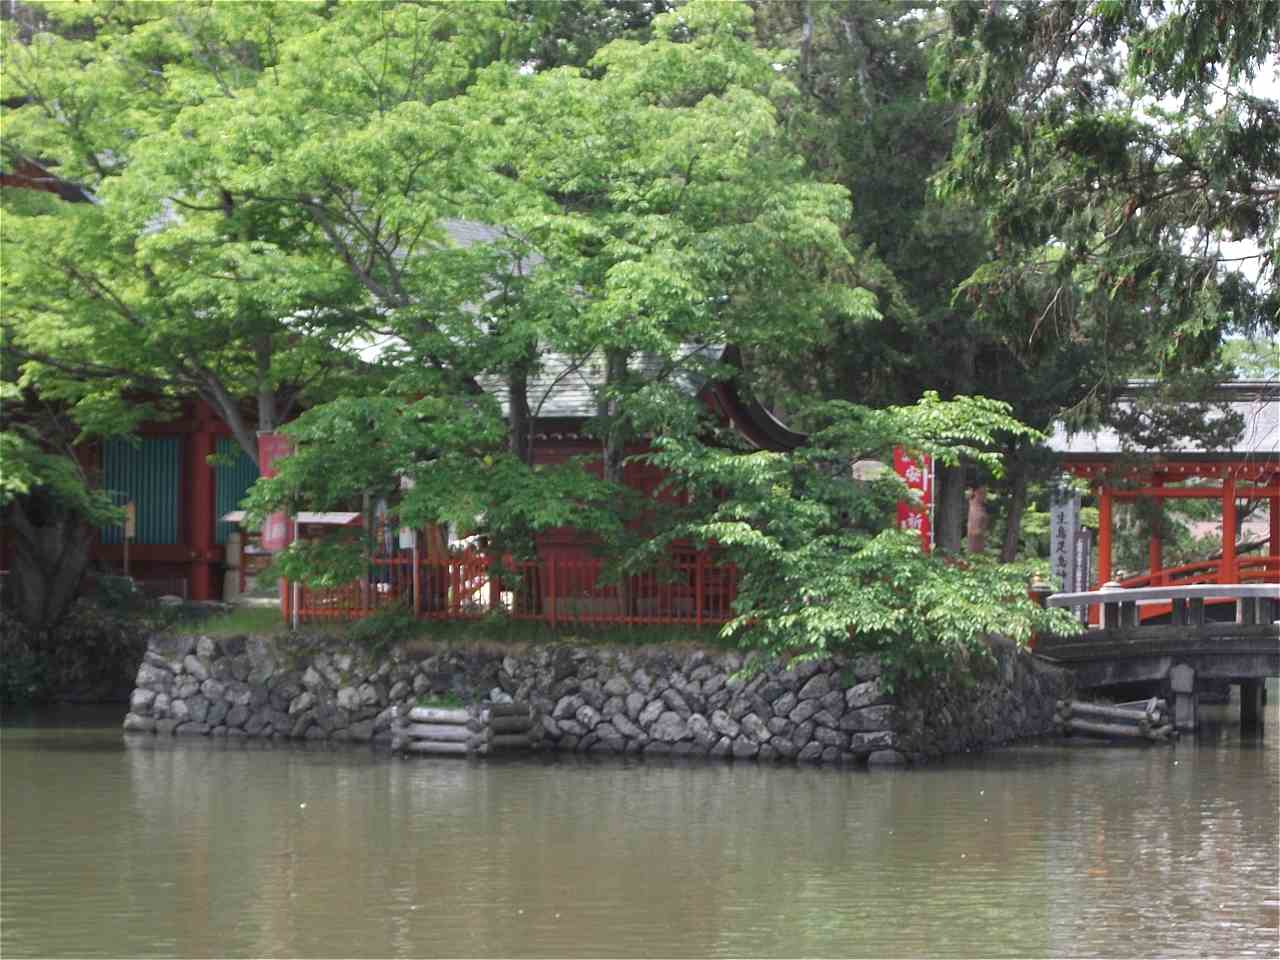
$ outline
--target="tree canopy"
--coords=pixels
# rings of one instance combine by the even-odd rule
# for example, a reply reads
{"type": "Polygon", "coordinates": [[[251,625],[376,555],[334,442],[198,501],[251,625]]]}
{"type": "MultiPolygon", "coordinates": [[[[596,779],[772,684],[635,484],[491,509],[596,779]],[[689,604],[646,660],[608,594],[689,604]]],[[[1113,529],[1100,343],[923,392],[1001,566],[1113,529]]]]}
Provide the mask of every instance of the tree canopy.
{"type": "Polygon", "coordinates": [[[1248,89],[1276,42],[1277,3],[968,2],[694,3],[637,2],[138,4],[10,4],[3,22],[3,165],[30,164],[82,189],[88,202],[4,189],[1,335],[17,389],[55,407],[88,436],[122,433],[194,396],[209,402],[255,458],[254,430],[285,428],[299,445],[279,475],[254,489],[252,509],[340,506],[363,494],[396,492],[402,522],[482,525],[508,550],[529,551],[536,531],[569,524],[594,533],[635,563],[676,535],[722,543],[745,569],[742,624],[777,645],[789,630],[803,648],[908,634],[965,647],[995,621],[937,601],[950,583],[957,597],[1005,597],[1024,570],[903,555],[883,510],[895,482],[853,484],[840,464],[888,454],[895,441],[933,452],[944,466],[940,545],[960,553],[965,487],[996,490],[1006,562],[1024,547],[1020,524],[1049,465],[1042,434],[1057,419],[1097,423],[1128,378],[1154,376],[1182,397],[1221,376],[1241,335],[1264,339],[1278,328],[1276,198],[1280,172],[1280,114],[1274,98],[1248,89]],[[740,346],[759,394],[810,434],[810,445],[790,455],[733,454],[686,384],[738,374],[715,361],[723,344],[740,346]],[[534,466],[531,435],[548,371],[598,365],[591,422],[601,465],[534,466]],[[644,543],[628,542],[625,456],[644,437],[689,503],[644,543]],[[899,620],[876,624],[864,605],[891,566],[899,620]],[[1256,270],[1238,271],[1229,240],[1254,243],[1256,270]]]}

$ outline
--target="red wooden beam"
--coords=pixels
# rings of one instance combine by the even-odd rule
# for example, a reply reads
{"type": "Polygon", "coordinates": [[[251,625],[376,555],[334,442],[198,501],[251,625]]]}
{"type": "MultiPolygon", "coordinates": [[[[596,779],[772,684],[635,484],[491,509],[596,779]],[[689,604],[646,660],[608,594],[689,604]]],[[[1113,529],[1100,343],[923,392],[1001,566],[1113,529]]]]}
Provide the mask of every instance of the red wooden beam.
{"type": "MultiPolygon", "coordinates": [[[[1223,495],[1223,487],[1219,485],[1196,487],[1148,487],[1126,488],[1107,488],[1111,496],[1117,499],[1132,499],[1140,497],[1149,497],[1161,499],[1221,499],[1223,495]]],[[[1236,487],[1236,497],[1260,499],[1280,495],[1280,486],[1251,487],[1236,487]]]]}

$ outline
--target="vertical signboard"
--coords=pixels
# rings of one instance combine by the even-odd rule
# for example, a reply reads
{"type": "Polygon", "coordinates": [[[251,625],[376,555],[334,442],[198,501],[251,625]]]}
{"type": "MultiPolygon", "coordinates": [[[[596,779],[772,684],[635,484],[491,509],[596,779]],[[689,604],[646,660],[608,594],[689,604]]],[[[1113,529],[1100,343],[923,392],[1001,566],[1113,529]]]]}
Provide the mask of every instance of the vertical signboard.
{"type": "Polygon", "coordinates": [[[1077,593],[1083,593],[1092,586],[1089,572],[1093,559],[1093,531],[1082,525],[1075,533],[1075,582],[1070,587],[1077,593]]]}
{"type": "MultiPolygon", "coordinates": [[[[275,462],[291,454],[291,442],[289,437],[273,433],[259,433],[257,437],[260,475],[268,478],[276,475],[275,462]]],[[[265,516],[263,523],[261,541],[262,548],[273,553],[284,549],[291,540],[291,523],[287,514],[281,510],[265,516]]]]}
{"type": "Polygon", "coordinates": [[[914,493],[912,501],[899,501],[897,507],[897,520],[899,528],[917,531],[920,535],[922,548],[927,554],[931,549],[931,516],[933,492],[933,472],[931,458],[926,455],[910,456],[900,447],[894,447],[894,468],[896,473],[914,493]]]}
{"type": "Polygon", "coordinates": [[[1051,572],[1065,593],[1076,589],[1077,577],[1076,535],[1079,523],[1080,497],[1068,483],[1060,482],[1054,488],[1051,505],[1051,572]]]}

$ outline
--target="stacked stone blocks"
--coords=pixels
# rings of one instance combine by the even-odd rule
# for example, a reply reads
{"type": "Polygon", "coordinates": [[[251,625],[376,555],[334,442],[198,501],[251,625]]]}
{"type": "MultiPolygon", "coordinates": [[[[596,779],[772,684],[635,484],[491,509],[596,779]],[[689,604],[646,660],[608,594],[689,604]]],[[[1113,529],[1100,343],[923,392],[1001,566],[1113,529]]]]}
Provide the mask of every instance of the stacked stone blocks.
{"type": "Polygon", "coordinates": [[[448,649],[415,656],[396,649],[382,656],[299,637],[274,642],[258,638],[169,637],[152,639],[139,670],[125,730],[166,734],[360,741],[391,745],[394,727],[415,709],[446,695],[478,715],[485,705],[514,700],[527,707],[534,747],[561,752],[693,756],[776,762],[893,764],[1051,731],[1055,699],[1069,692],[1069,679],[1016,650],[997,652],[996,669],[974,683],[935,683],[889,693],[875,657],[834,658],[787,663],[749,664],[737,653],[652,649],[635,651],[564,645],[534,647],[520,653],[448,649]]]}

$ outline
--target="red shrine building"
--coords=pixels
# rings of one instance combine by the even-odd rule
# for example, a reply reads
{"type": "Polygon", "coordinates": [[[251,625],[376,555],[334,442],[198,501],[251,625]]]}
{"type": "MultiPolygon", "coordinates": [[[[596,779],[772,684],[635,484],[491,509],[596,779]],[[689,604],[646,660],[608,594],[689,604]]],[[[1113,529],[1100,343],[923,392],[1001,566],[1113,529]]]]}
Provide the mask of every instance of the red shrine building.
{"type": "Polygon", "coordinates": [[[1243,419],[1244,429],[1236,441],[1224,449],[1204,449],[1191,444],[1177,449],[1137,453],[1125,447],[1115,433],[1109,430],[1071,435],[1060,429],[1051,438],[1051,447],[1061,455],[1064,471],[1090,482],[1098,509],[1097,557],[1092,589],[1109,582],[1128,587],[1280,582],[1280,383],[1261,381],[1238,381],[1219,386],[1217,398],[1243,419]],[[1163,541],[1157,528],[1149,538],[1145,572],[1117,571],[1113,563],[1117,505],[1147,499],[1159,511],[1172,499],[1212,500],[1219,506],[1220,548],[1214,556],[1172,566],[1166,564],[1163,541]],[[1266,518],[1260,537],[1241,537],[1242,517],[1247,512],[1266,518]]]}

